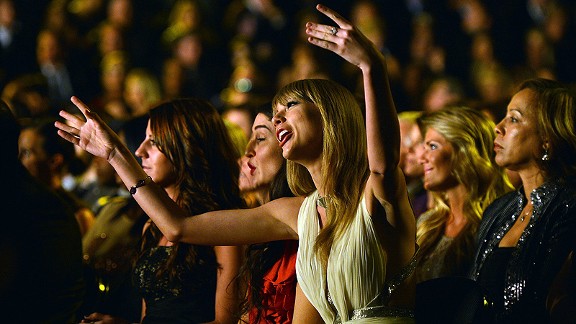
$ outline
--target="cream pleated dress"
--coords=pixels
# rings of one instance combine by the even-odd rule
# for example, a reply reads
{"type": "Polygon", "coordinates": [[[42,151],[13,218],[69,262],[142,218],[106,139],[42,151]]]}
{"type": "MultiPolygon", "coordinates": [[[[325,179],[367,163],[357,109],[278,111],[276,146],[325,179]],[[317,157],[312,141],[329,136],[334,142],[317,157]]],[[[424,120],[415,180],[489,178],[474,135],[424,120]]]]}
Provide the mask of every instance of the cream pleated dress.
{"type": "Polygon", "coordinates": [[[368,212],[364,197],[362,199],[355,218],[342,238],[333,243],[328,262],[328,268],[324,269],[321,263],[316,257],[314,251],[314,242],[320,230],[320,225],[316,203],[319,196],[317,190],[305,199],[300,209],[298,219],[299,248],[296,264],[297,278],[301,289],[326,323],[413,323],[414,319],[410,310],[387,307],[387,298],[390,290],[394,289],[397,285],[413,271],[413,262],[403,270],[396,282],[386,281],[386,270],[387,254],[379,243],[373,224],[372,219],[368,212]]]}

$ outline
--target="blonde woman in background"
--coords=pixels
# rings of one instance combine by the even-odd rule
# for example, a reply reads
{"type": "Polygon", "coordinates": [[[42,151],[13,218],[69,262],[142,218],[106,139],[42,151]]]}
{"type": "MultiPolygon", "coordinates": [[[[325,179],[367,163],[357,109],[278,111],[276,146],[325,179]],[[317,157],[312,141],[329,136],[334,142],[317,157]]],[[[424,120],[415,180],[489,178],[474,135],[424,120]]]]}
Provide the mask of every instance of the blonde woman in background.
{"type": "Polygon", "coordinates": [[[493,157],[494,123],[478,111],[465,107],[449,107],[425,116],[419,119],[420,128],[424,135],[424,144],[425,148],[420,160],[424,168],[424,188],[432,193],[434,207],[419,217],[417,228],[417,241],[420,249],[416,274],[417,282],[441,277],[456,276],[466,276],[472,263],[476,247],[476,235],[483,211],[493,200],[512,189],[503,169],[496,165],[493,157]]]}

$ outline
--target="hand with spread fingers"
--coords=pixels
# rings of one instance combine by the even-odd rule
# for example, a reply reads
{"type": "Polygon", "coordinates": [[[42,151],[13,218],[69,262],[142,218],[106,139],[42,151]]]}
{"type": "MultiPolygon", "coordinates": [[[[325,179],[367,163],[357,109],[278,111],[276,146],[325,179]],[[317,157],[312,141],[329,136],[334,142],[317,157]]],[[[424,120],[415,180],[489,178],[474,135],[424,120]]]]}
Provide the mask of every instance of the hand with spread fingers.
{"type": "Polygon", "coordinates": [[[306,31],[310,43],[329,50],[337,54],[349,62],[364,70],[370,66],[370,64],[376,60],[382,60],[383,56],[373,43],[354,26],[340,15],[331,9],[320,4],[315,8],[332,20],[337,26],[326,25],[310,22],[306,23],[306,31]]]}
{"type": "Polygon", "coordinates": [[[58,134],[65,139],[80,147],[93,155],[104,158],[110,161],[116,148],[120,146],[121,140],[105,122],[95,113],[90,110],[81,100],[74,96],[71,99],[72,103],[77,107],[84,116],[86,120],[77,115],[72,114],[66,111],[60,111],[60,116],[64,118],[66,122],[56,121],[55,126],[59,129],[58,134]]]}

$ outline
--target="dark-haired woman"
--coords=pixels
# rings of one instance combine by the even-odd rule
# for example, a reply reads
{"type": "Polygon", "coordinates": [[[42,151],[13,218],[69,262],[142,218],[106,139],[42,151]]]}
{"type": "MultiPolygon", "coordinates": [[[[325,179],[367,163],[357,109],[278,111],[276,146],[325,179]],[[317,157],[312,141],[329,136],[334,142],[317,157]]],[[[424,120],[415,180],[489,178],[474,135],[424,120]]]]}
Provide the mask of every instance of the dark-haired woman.
{"type": "MultiPolygon", "coordinates": [[[[258,244],[253,244],[248,247],[246,260],[242,268],[241,275],[247,283],[247,293],[242,305],[243,320],[249,323],[291,323],[293,318],[296,284],[296,272],[295,265],[298,240],[282,240],[258,244]]],[[[255,117],[250,138],[244,155],[240,160],[241,171],[239,181],[241,193],[250,197],[254,202],[252,207],[259,206],[277,198],[294,196],[288,186],[286,171],[286,162],[276,139],[274,126],[271,120],[272,112],[268,109],[262,109],[255,117]]]]}
{"type": "Polygon", "coordinates": [[[573,94],[559,82],[543,79],[531,79],[522,83],[508,105],[506,117],[495,126],[496,138],[494,142],[495,160],[498,165],[518,173],[522,181],[519,189],[496,200],[486,209],[479,231],[479,249],[476,255],[472,275],[487,291],[494,304],[496,319],[498,323],[547,323],[562,316],[555,307],[563,297],[574,298],[574,290],[566,292],[561,296],[555,295],[550,288],[575,247],[576,223],[576,100],[573,94]]]}

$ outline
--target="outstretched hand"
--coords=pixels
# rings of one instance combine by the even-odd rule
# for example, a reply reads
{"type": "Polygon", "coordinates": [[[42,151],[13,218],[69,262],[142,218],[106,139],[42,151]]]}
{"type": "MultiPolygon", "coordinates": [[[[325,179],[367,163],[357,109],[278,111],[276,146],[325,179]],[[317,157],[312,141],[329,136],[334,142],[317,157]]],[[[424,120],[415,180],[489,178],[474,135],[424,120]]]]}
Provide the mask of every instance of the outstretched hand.
{"type": "Polygon", "coordinates": [[[363,70],[370,67],[376,60],[383,60],[383,56],[373,43],[354,26],[335,11],[323,5],[319,4],[315,7],[320,12],[335,22],[337,26],[333,26],[309,22],[306,25],[306,33],[309,35],[308,40],[311,44],[327,49],[337,54],[349,62],[357,66],[363,70]]]}
{"type": "Polygon", "coordinates": [[[112,158],[116,148],[120,145],[121,141],[117,135],[97,114],[93,112],[80,100],[76,97],[72,97],[71,101],[80,111],[84,116],[86,120],[78,116],[65,111],[60,111],[60,116],[65,119],[65,123],[59,121],[55,122],[55,126],[59,129],[58,133],[61,137],[78,146],[90,153],[96,156],[107,159],[108,161],[112,158]]]}

